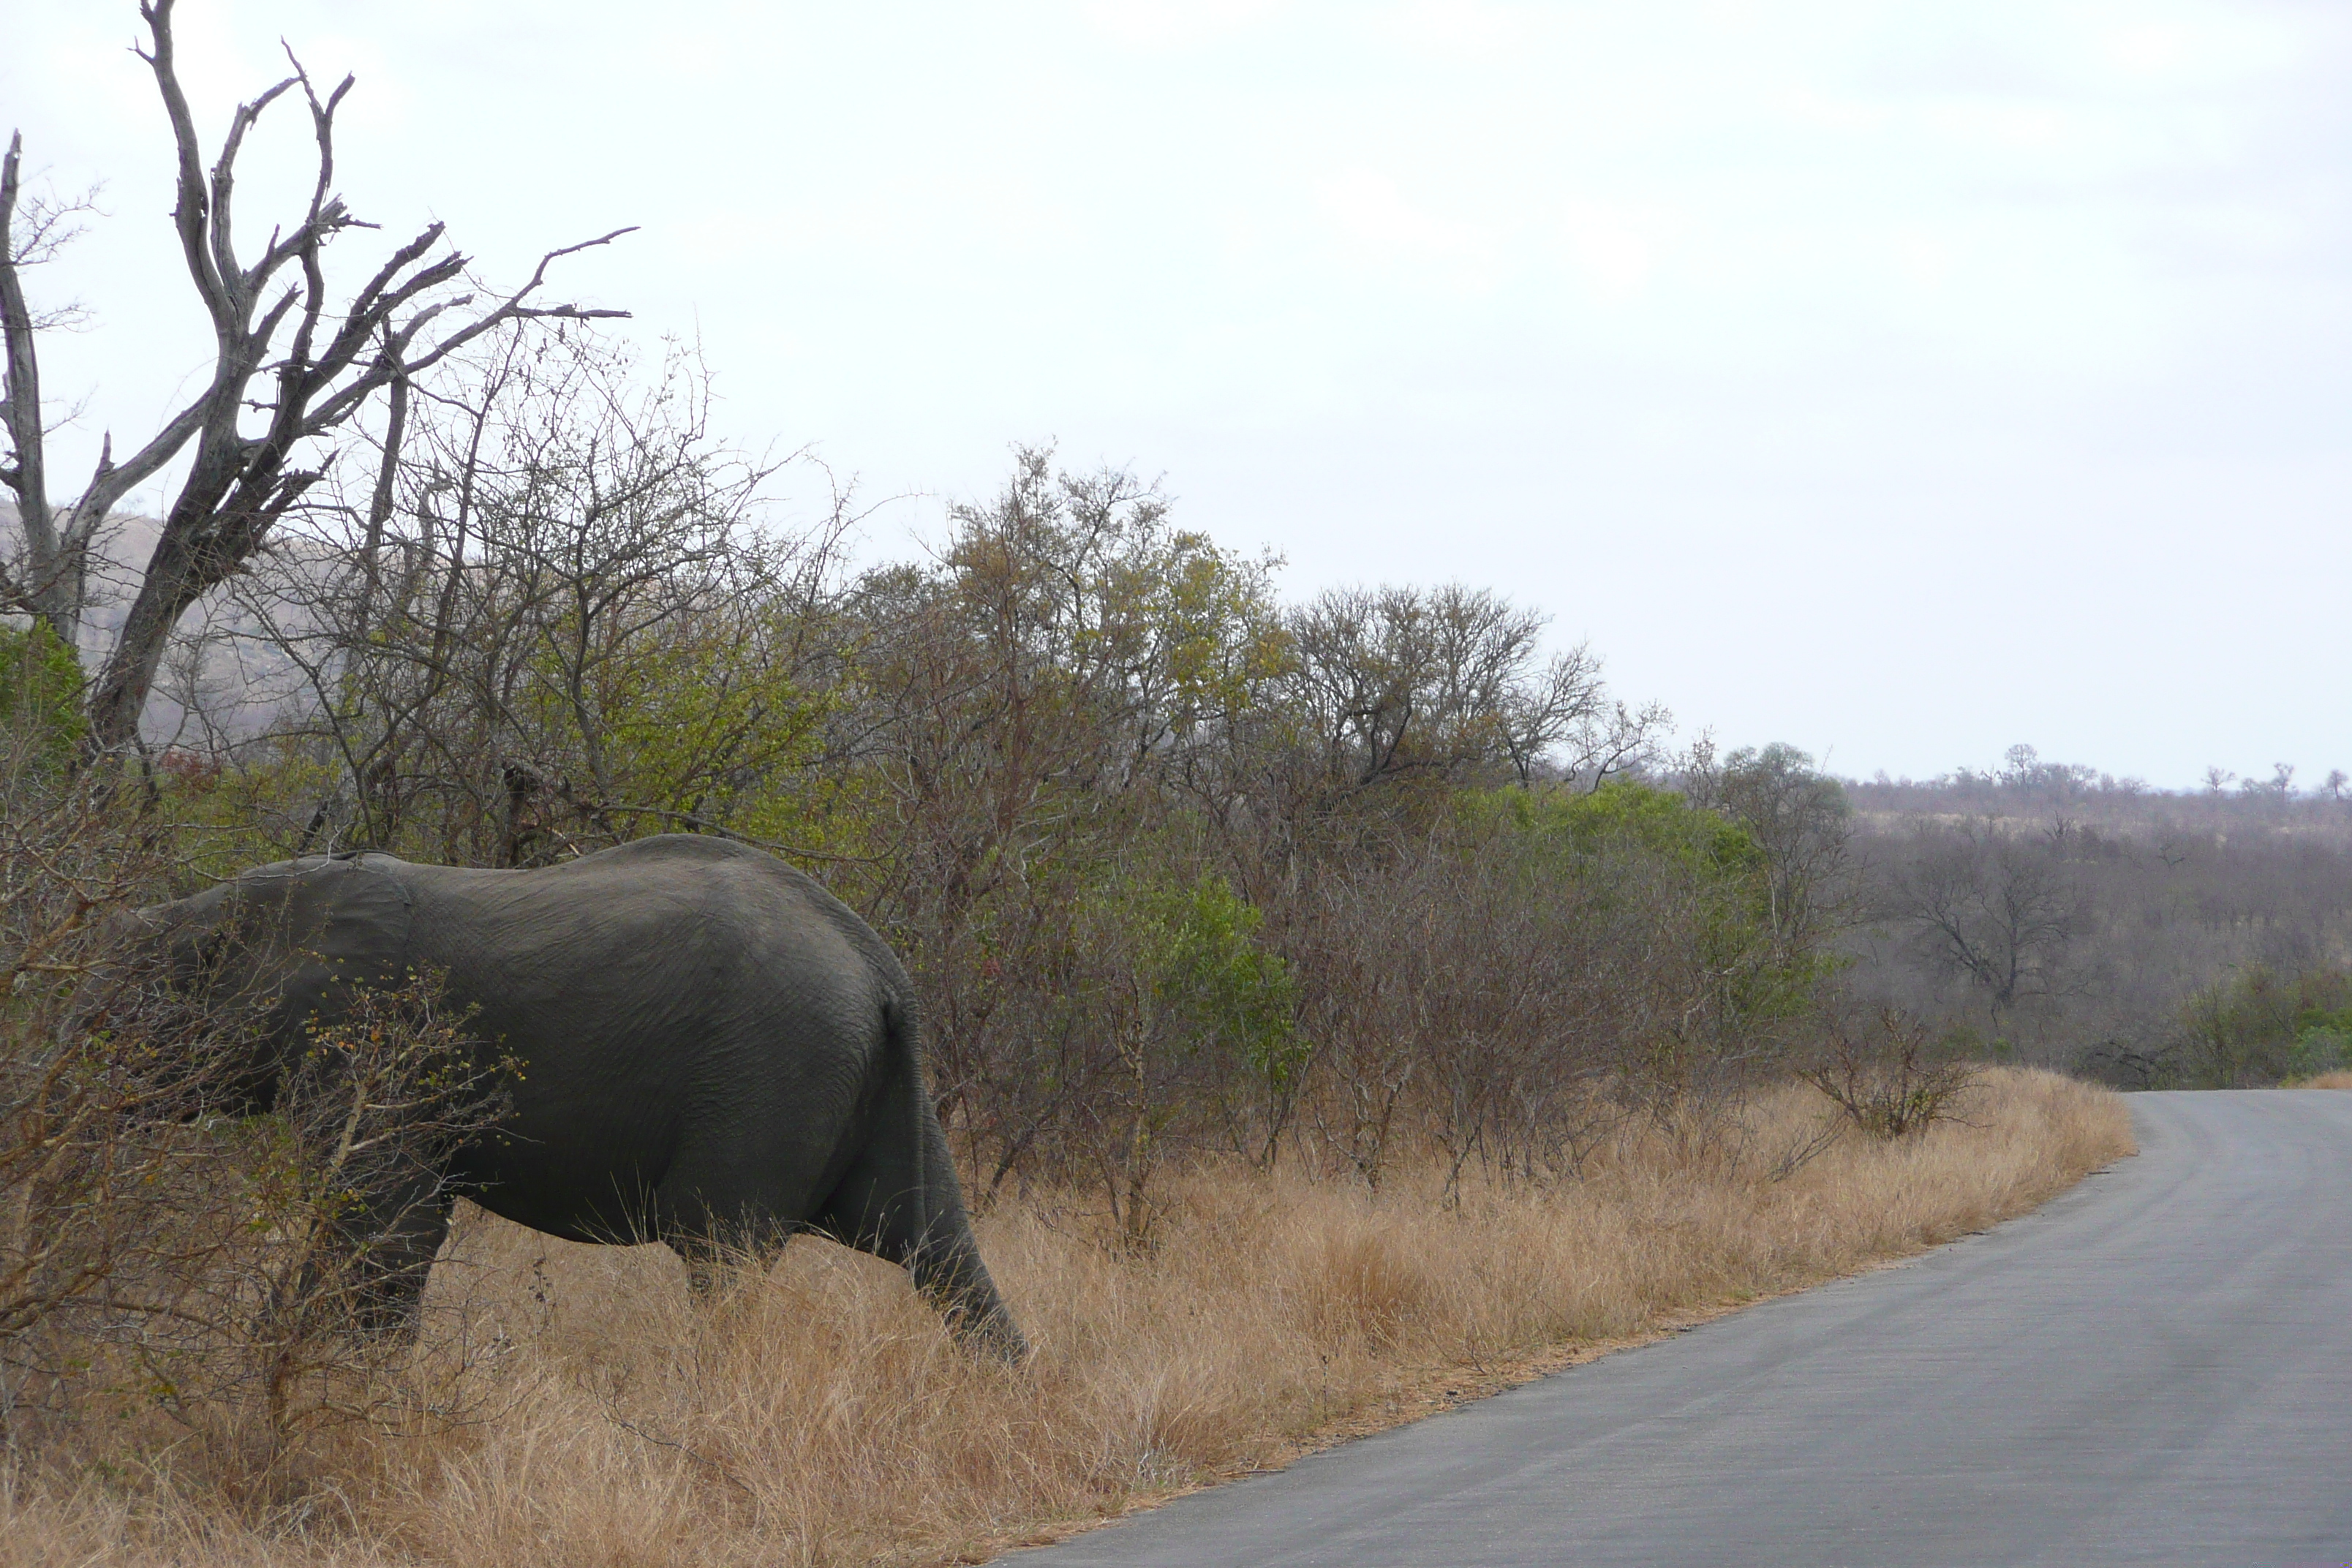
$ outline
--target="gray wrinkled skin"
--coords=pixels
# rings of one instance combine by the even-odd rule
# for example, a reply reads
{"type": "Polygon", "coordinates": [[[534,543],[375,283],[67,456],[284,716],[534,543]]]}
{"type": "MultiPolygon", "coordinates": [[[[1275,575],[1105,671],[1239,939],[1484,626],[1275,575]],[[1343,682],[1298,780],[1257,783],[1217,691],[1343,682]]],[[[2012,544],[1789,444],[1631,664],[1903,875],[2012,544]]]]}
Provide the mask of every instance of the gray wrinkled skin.
{"type": "MultiPolygon", "coordinates": [[[[904,971],[872,929],[810,879],[761,851],[709,837],[654,837],[547,869],[483,870],[415,865],[379,853],[292,860],[257,868],[194,898],[141,911],[143,922],[179,955],[210,952],[210,982],[272,998],[268,1056],[250,1083],[261,1104],[309,1019],[331,1016],[346,984],[394,985],[408,973],[440,972],[453,1004],[476,1009],[471,1032],[520,1066],[511,1116],[457,1158],[454,1184],[497,1215],[569,1241],[667,1241],[706,1280],[714,1241],[770,1253],[794,1231],[813,1231],[901,1264],[964,1339],[1013,1362],[1027,1352],[975,1246],[950,1154],[925,1088],[912,991],[904,971]]],[[[395,1316],[408,1317],[447,1225],[447,1197],[403,1227],[384,1280],[395,1316]]]]}

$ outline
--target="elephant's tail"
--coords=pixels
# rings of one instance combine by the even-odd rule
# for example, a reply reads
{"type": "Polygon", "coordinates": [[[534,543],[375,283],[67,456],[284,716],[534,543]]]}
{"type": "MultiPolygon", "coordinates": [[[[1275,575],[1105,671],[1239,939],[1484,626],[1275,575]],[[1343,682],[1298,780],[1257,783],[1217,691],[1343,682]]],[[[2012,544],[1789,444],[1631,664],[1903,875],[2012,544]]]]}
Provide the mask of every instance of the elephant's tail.
{"type": "Polygon", "coordinates": [[[1016,1364],[1026,1360],[1030,1348],[1004,1304],[980,1254],[961,1193],[961,1184],[928,1084],[919,1019],[908,998],[894,993],[885,1005],[887,1068],[898,1089],[911,1167],[914,1245],[906,1261],[918,1288],[939,1308],[960,1340],[1016,1364]]]}
{"type": "MultiPolygon", "coordinates": [[[[933,1141],[929,1132],[937,1122],[937,1110],[931,1097],[918,1016],[909,999],[895,989],[887,994],[884,1005],[886,1071],[902,1089],[900,1108],[911,1170],[911,1184],[908,1200],[913,1208],[912,1221],[924,1254],[932,1247],[934,1216],[938,1210],[932,1189],[933,1141]]],[[[946,1163],[949,1178],[954,1180],[951,1154],[946,1163]]],[[[915,1268],[919,1284],[922,1269],[915,1268]]]]}

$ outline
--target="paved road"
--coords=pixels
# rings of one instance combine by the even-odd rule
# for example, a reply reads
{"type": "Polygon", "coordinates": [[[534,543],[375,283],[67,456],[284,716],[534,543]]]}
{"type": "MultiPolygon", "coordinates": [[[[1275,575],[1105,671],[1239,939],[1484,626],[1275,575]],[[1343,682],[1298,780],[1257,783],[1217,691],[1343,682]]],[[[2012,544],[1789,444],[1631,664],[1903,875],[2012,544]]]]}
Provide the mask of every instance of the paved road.
{"type": "Polygon", "coordinates": [[[2352,1092],[2147,1094],[2132,1100],[2142,1152],[2028,1216],[1906,1265],[1759,1306],[1663,1342],[1561,1373],[1508,1394],[1302,1461],[1286,1472],[1225,1486],[1049,1549],[1007,1558],[1008,1568],[1216,1568],[1220,1565],[1725,1564],[2352,1563],[2352,1092]]]}

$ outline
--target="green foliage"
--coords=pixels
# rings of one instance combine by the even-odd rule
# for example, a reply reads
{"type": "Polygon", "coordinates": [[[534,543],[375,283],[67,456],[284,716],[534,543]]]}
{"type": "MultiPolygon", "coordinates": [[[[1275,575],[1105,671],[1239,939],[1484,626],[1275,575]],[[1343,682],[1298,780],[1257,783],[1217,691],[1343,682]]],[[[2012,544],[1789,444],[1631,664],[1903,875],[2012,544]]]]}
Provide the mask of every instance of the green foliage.
{"type": "Polygon", "coordinates": [[[74,650],[61,642],[45,623],[36,622],[28,628],[0,627],[0,721],[6,722],[12,748],[47,769],[68,765],[88,727],[79,704],[85,679],[74,650]]]}
{"type": "Polygon", "coordinates": [[[1467,797],[1467,808],[1547,850],[1585,858],[1631,848],[1667,861],[1690,875],[1728,889],[1747,888],[1766,869],[1764,850],[1748,829],[1713,812],[1692,805],[1682,795],[1630,780],[1612,780],[1590,792],[1548,789],[1507,788],[1467,797]]]}
{"type": "Polygon", "coordinates": [[[613,639],[575,676],[553,658],[535,660],[529,705],[543,755],[565,764],[576,796],[593,789],[592,810],[608,819],[624,836],[708,826],[762,839],[811,843],[818,837],[804,786],[810,768],[822,753],[823,726],[840,695],[806,689],[780,653],[793,635],[766,606],[732,616],[677,619],[613,639]]]}
{"type": "Polygon", "coordinates": [[[2287,1055],[2287,1077],[2306,1078],[2352,1068],[2352,1005],[2326,1006],[2313,1005],[2299,1011],[2294,1019],[2295,1035],[2287,1055]]]}
{"type": "Polygon", "coordinates": [[[2352,1068],[2352,1020],[2337,1016],[2336,1021],[2301,1027],[2288,1054],[2287,1075],[2291,1078],[2307,1078],[2352,1068]]]}
{"type": "Polygon", "coordinates": [[[2185,1007],[2168,1079],[2185,1087],[2255,1087],[2352,1066],[2352,973],[2321,968],[2289,975],[2258,963],[2195,994],[2185,1007]]]}
{"type": "Polygon", "coordinates": [[[1055,1100],[1092,1099],[1078,1113],[1077,1141],[1106,1176],[1114,1215],[1128,1246],[1149,1245],[1159,1209],[1150,1184],[1172,1133],[1180,1145],[1211,1137],[1219,1120],[1230,1147],[1268,1160],[1306,1056],[1296,1027],[1297,994],[1286,963],[1257,942],[1262,915],[1221,876],[1207,873],[1188,884],[1162,879],[1116,877],[1077,898],[1066,931],[1076,939],[1045,963],[1058,973],[1060,995],[1040,1021],[1046,1035],[1110,1045],[1110,1057],[1084,1048],[1061,1059],[1070,1077],[1052,1087],[1055,1100]]]}
{"type": "Polygon", "coordinates": [[[1772,867],[1766,850],[1749,828],[1669,790],[1630,780],[1614,780],[1589,792],[1512,787],[1465,798],[1472,818],[1500,826],[1527,847],[1545,871],[1566,875],[1590,897],[1654,897],[1666,883],[1670,902],[1686,910],[1703,963],[1719,978],[1719,1020],[1724,1027],[1742,1032],[1793,1018],[1810,1005],[1816,987],[1835,967],[1835,959],[1802,941],[1789,941],[1790,931],[1774,918],[1772,867]]]}
{"type": "Polygon", "coordinates": [[[1195,1051],[1222,1053],[1273,1089],[1286,1088],[1304,1060],[1304,1047],[1295,1029],[1296,987],[1285,962],[1255,940],[1264,917],[1221,877],[1209,873],[1190,886],[1147,886],[1137,900],[1133,917],[1139,940],[1139,970],[1164,1026],[1195,1051]]]}

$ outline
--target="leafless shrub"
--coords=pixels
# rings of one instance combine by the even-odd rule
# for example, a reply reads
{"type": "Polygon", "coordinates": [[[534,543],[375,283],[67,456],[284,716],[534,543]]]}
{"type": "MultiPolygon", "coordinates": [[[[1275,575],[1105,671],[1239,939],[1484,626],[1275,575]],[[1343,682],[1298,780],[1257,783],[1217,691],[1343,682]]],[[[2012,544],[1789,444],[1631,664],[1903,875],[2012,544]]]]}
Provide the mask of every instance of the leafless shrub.
{"type": "Polygon", "coordinates": [[[1927,1033],[1916,1022],[1894,1010],[1885,1010],[1859,1024],[1846,1018],[1833,1018],[1820,1058],[1801,1075],[1830,1100],[1845,1120],[1872,1136],[1889,1142],[1916,1136],[1938,1121],[1958,1121],[1961,1103],[1976,1085],[1981,1073],[1974,1065],[1936,1053],[1927,1033]]]}
{"type": "Polygon", "coordinates": [[[489,1134],[509,1109],[510,1062],[484,1055],[467,1029],[471,1012],[451,1008],[436,978],[426,974],[388,992],[357,988],[333,1020],[314,1024],[279,1085],[273,1110],[223,1134],[215,1177],[216,1199],[237,1222],[237,1236],[184,1278],[173,1312],[138,1321],[129,1336],[142,1362],[170,1379],[184,1411],[202,1402],[250,1405],[279,1439],[308,1425],[413,1411],[431,1398],[400,1375],[416,1331],[420,1299],[446,1212],[457,1194],[450,1164],[464,1144],[489,1134]]]}
{"type": "MultiPolygon", "coordinates": [[[[171,834],[98,790],[62,782],[24,729],[13,730],[0,783],[0,1415],[12,1418],[34,1383],[60,1365],[46,1331],[68,1313],[136,1309],[138,1280],[201,1261],[206,1245],[173,1223],[176,1199],[205,1153],[189,1127],[217,1077],[191,1047],[207,1022],[171,998],[154,968],[125,962],[116,937],[121,919],[132,905],[159,895],[173,868],[171,834]]],[[[227,1007],[213,1022],[235,1025],[227,1007]]]]}
{"type": "Polygon", "coordinates": [[[105,790],[63,784],[47,769],[21,769],[6,782],[0,827],[0,969],[7,1000],[0,1016],[0,1420],[13,1447],[107,1406],[174,1421],[213,1438],[276,1446],[318,1423],[436,1408],[447,1403],[407,1360],[409,1318],[430,1257],[415,1244],[424,1220],[453,1201],[449,1158],[462,1142],[484,1135],[503,1111],[505,1062],[483,1057],[429,976],[386,992],[354,991],[345,1012],[314,1028],[276,1082],[269,1112],[252,1115],[272,994],[236,979],[232,960],[200,986],[129,911],[165,892],[178,868],[173,830],[105,790]]]}
{"type": "Polygon", "coordinates": [[[1328,877],[1305,895],[1294,935],[1308,1035],[1320,1045],[1321,1091],[1309,1100],[1308,1118],[1330,1160],[1377,1189],[1391,1162],[1422,1138],[1434,1139],[1454,1183],[1474,1160],[1518,1176],[1574,1169],[1580,1149],[1622,1110],[1605,1090],[1640,1050],[1649,996],[1601,956],[1622,906],[1608,910],[1561,877],[1528,887],[1507,845],[1438,838],[1415,847],[1389,866],[1328,877]]]}
{"type": "Polygon", "coordinates": [[[325,776],[301,848],[378,847],[461,863],[530,866],[656,832],[686,829],[790,837],[796,783],[828,751],[826,690],[841,675],[829,611],[845,500],[803,537],[761,528],[762,489],[780,466],[732,451],[710,434],[709,375],[691,355],[673,348],[645,385],[627,345],[576,331],[551,343],[526,328],[491,333],[419,387],[396,428],[387,426],[373,491],[303,511],[303,529],[245,589],[251,616],[310,688],[306,713],[278,735],[317,759],[325,776]]]}

